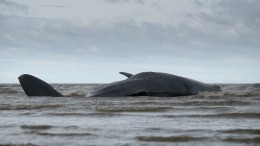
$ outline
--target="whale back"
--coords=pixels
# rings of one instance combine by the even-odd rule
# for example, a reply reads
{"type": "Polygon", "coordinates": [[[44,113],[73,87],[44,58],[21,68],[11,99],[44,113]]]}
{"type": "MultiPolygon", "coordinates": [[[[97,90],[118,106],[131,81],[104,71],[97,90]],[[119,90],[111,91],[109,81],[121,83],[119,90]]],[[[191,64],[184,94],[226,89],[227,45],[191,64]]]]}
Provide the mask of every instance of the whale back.
{"type": "Polygon", "coordinates": [[[103,97],[104,96],[137,96],[179,96],[192,95],[196,94],[200,92],[209,91],[220,91],[220,88],[197,81],[190,79],[178,76],[165,73],[149,72],[144,72],[132,76],[125,80],[109,84],[103,88],[100,89],[89,94],[88,96],[94,97],[99,96],[103,97]]]}

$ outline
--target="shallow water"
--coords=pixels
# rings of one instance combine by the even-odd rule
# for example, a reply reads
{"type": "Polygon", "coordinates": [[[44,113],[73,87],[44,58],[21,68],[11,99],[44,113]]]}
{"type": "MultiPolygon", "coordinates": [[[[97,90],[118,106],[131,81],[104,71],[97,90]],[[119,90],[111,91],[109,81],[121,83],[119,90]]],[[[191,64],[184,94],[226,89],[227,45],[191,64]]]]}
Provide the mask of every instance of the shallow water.
{"type": "Polygon", "coordinates": [[[59,91],[69,97],[27,97],[24,93],[19,84],[0,84],[0,146],[5,145],[20,145],[24,146],[39,145],[54,145],[58,146],[69,145],[153,145],[240,145],[259,145],[260,141],[260,84],[224,84],[220,85],[224,92],[210,93],[202,93],[193,96],[173,97],[98,97],[85,97],[84,94],[101,85],[87,84],[59,84],[53,86],[59,91]]]}

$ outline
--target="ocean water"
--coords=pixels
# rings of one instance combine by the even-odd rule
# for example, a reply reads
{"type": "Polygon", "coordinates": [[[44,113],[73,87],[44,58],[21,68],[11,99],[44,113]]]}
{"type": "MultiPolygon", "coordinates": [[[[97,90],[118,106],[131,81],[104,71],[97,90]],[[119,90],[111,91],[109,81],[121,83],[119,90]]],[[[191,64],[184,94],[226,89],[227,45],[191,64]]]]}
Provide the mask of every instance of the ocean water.
{"type": "Polygon", "coordinates": [[[174,97],[104,97],[85,97],[84,95],[101,85],[95,84],[56,84],[52,86],[68,97],[27,97],[24,93],[19,84],[0,84],[0,146],[6,145],[9,146],[47,146],[45,145],[60,146],[67,145],[74,146],[97,145],[103,146],[116,145],[131,146],[142,145],[176,145],[180,146],[187,145],[242,145],[260,145],[260,84],[219,84],[224,92],[207,92],[192,96],[174,97]]]}

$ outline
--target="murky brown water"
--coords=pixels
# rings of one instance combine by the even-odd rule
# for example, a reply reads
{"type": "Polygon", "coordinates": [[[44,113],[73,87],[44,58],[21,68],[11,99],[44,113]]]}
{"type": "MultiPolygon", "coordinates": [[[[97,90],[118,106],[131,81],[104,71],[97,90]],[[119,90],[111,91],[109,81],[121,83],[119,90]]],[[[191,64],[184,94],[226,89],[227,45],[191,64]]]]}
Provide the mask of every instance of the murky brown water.
{"type": "Polygon", "coordinates": [[[27,97],[19,85],[1,84],[0,87],[0,146],[5,145],[16,145],[20,146],[39,145],[83,145],[170,145],[259,145],[260,141],[260,84],[226,84],[221,86],[224,92],[212,93],[203,93],[194,96],[174,97],[104,97],[100,98],[92,97],[84,97],[90,90],[99,85],[83,84],[69,84],[53,85],[57,90],[69,97],[27,97]]]}

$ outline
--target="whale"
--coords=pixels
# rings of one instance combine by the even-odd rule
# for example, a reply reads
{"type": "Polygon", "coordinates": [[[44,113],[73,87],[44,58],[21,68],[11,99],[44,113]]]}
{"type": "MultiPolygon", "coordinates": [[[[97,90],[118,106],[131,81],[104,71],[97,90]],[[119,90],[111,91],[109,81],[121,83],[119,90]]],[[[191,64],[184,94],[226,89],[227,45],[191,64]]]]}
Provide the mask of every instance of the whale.
{"type": "MultiPolygon", "coordinates": [[[[221,91],[221,89],[218,85],[208,84],[202,82],[180,76],[175,75],[166,73],[156,72],[142,72],[134,75],[130,73],[124,72],[118,72],[127,77],[127,79],[107,84],[97,89],[92,91],[85,96],[88,97],[113,97],[136,96],[158,96],[169,97],[184,96],[195,95],[201,92],[210,92],[221,91]]],[[[24,74],[18,77],[20,83],[27,96],[48,96],[59,97],[64,96],[57,91],[50,85],[44,81],[38,78],[28,74],[24,74]]]]}
{"type": "Polygon", "coordinates": [[[135,75],[129,74],[131,73],[119,72],[129,78],[125,80],[114,82],[109,84],[100,89],[91,92],[86,96],[91,97],[104,97],[133,96],[166,96],[164,97],[172,96],[174,97],[179,96],[183,96],[194,95],[202,92],[221,91],[220,87],[216,85],[212,85],[201,82],[191,79],[179,76],[166,73],[154,72],[143,72],[135,75]]]}

